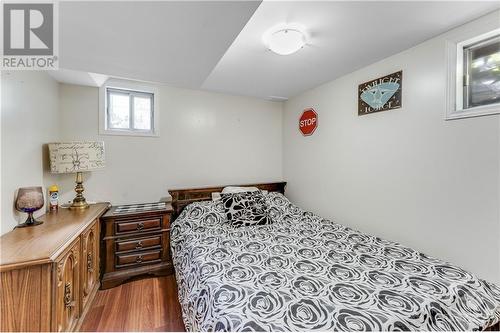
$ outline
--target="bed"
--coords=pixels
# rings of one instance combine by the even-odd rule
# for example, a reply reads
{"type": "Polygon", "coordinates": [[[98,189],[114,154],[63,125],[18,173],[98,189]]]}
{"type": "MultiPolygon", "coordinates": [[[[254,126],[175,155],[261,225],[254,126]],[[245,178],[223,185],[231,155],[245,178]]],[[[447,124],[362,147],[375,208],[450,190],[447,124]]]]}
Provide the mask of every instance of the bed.
{"type": "Polygon", "coordinates": [[[297,207],[283,195],[285,183],[257,184],[268,191],[266,200],[273,223],[268,225],[236,228],[227,223],[221,202],[209,201],[211,192],[220,191],[223,187],[170,191],[177,217],[171,226],[171,249],[184,323],[188,331],[387,331],[448,331],[497,330],[500,319],[500,288],[456,266],[426,255],[397,243],[372,236],[333,222],[297,207]]]}

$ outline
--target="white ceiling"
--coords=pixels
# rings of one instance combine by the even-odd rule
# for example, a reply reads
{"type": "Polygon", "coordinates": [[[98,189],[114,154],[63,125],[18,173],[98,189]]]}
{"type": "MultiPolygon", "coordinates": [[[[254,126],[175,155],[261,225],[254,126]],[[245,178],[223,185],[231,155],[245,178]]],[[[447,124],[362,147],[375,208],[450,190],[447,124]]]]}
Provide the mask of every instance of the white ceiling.
{"type": "Polygon", "coordinates": [[[184,87],[199,88],[259,5],[260,1],[215,2],[131,1],[62,1],[59,6],[59,34],[60,68],[106,74],[111,76],[163,83],[184,87]]]}
{"type": "Polygon", "coordinates": [[[499,2],[357,2],[353,1],[333,2],[302,2],[263,2],[240,34],[202,86],[204,89],[262,97],[276,96],[289,97],[397,53],[461,24],[487,13],[499,7],[499,2]],[[310,35],[308,45],[294,54],[287,56],[276,55],[263,47],[262,36],[267,29],[282,22],[302,24],[310,35]]]}
{"type": "MultiPolygon", "coordinates": [[[[110,76],[148,81],[190,88],[253,96],[267,99],[271,96],[289,97],[399,52],[466,22],[499,8],[500,1],[461,1],[425,2],[419,1],[385,2],[329,1],[323,2],[301,1],[258,1],[136,2],[60,2],[60,67],[69,70],[105,74],[110,76]],[[280,56],[265,49],[261,38],[265,31],[282,22],[303,24],[309,37],[308,45],[294,55],[280,56]]],[[[77,72],[62,71],[54,77],[63,82],[78,83],[89,78],[77,72]]]]}
{"type": "Polygon", "coordinates": [[[99,87],[107,81],[110,77],[107,75],[92,73],[88,72],[71,70],[65,69],[61,69],[56,71],[49,71],[48,73],[55,79],[60,82],[68,83],[78,85],[99,87]]]}

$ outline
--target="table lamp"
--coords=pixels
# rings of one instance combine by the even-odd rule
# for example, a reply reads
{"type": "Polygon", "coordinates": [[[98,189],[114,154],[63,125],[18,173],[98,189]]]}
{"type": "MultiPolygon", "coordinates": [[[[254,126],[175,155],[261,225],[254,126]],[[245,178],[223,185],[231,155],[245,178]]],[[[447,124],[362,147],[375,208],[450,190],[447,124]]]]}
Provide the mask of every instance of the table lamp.
{"type": "Polygon", "coordinates": [[[105,159],[104,142],[95,142],[83,141],[81,142],[70,142],[52,143],[48,144],[49,148],[50,164],[50,171],[57,174],[64,173],[76,173],[76,184],[75,189],[76,195],[69,209],[84,209],[89,207],[83,195],[84,189],[82,172],[97,170],[105,167],[105,159]]]}

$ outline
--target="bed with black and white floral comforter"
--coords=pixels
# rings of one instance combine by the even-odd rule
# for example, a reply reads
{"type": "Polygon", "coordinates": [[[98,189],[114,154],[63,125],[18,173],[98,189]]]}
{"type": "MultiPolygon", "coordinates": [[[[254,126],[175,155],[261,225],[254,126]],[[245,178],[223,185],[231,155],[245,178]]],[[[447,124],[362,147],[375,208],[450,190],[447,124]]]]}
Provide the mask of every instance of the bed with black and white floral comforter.
{"type": "Polygon", "coordinates": [[[365,234],[302,210],[277,193],[269,193],[266,197],[273,223],[268,225],[235,228],[227,222],[221,202],[202,202],[188,205],[172,225],[171,236],[171,247],[184,323],[188,331],[305,331],[320,330],[357,331],[416,330],[423,331],[446,330],[481,330],[498,322],[500,318],[500,289],[493,285],[456,266],[425,255],[402,245],[365,234]]]}

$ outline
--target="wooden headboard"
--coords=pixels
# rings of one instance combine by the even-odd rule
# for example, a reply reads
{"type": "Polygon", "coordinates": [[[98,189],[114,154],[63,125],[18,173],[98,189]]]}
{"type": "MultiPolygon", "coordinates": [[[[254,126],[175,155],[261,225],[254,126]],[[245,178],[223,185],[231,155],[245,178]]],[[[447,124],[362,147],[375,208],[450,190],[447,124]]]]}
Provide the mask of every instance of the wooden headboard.
{"type": "Polygon", "coordinates": [[[184,207],[194,202],[212,200],[211,194],[214,192],[221,192],[224,187],[229,186],[235,186],[256,187],[262,190],[266,190],[270,192],[279,192],[284,194],[286,182],[276,182],[272,183],[251,184],[239,185],[230,185],[209,187],[181,189],[167,190],[172,197],[172,204],[174,211],[173,218],[176,218],[180,213],[184,207]]]}

